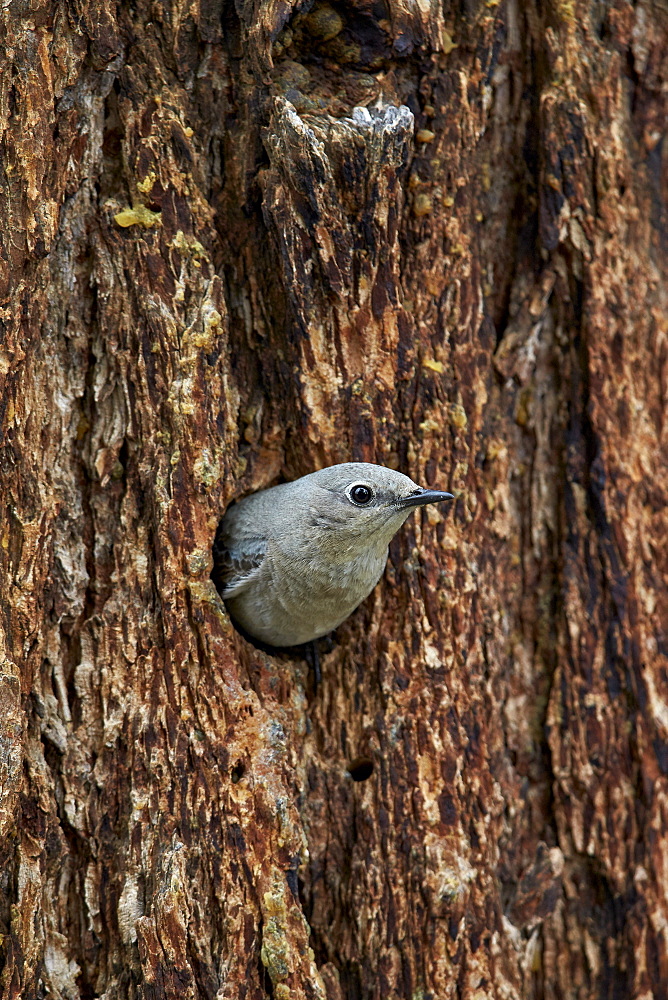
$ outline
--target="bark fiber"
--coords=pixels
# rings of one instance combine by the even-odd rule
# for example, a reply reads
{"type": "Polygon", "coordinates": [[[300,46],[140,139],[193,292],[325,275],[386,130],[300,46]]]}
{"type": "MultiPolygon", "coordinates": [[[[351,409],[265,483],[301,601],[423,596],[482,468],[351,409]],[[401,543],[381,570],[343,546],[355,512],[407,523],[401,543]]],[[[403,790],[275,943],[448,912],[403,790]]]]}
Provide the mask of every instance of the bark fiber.
{"type": "Polygon", "coordinates": [[[668,171],[663,155],[668,103],[668,9],[662,0],[442,0],[368,0],[299,6],[287,0],[10,1],[2,4],[0,255],[0,998],[72,1000],[487,1000],[659,1000],[668,996],[668,171]],[[260,653],[235,633],[209,578],[215,526],[226,505],[243,494],[345,460],[378,461],[458,496],[451,508],[417,513],[394,540],[385,578],[322,654],[323,681],[316,692],[301,657],[260,653]]]}

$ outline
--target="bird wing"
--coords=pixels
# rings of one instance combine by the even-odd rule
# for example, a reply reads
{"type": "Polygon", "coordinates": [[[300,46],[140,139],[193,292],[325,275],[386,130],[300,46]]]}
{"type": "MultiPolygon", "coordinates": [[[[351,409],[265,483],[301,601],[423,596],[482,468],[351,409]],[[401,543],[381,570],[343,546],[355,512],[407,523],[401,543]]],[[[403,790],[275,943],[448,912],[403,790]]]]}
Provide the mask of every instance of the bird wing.
{"type": "Polygon", "coordinates": [[[214,567],[212,578],[221,596],[226,599],[240,594],[258,574],[266,556],[267,544],[266,538],[256,537],[248,537],[236,538],[233,545],[228,535],[223,533],[216,539],[213,550],[214,560],[214,567]]]}

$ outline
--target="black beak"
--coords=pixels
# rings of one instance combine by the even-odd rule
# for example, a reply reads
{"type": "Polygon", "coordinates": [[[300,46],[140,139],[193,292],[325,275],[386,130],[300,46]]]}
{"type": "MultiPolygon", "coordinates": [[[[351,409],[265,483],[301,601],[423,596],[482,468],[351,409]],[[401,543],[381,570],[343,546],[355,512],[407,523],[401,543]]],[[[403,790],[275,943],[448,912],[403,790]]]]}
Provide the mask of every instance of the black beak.
{"type": "Polygon", "coordinates": [[[434,490],[422,490],[421,492],[398,500],[398,506],[401,508],[426,505],[432,503],[442,502],[446,500],[455,499],[452,493],[434,490]]]}

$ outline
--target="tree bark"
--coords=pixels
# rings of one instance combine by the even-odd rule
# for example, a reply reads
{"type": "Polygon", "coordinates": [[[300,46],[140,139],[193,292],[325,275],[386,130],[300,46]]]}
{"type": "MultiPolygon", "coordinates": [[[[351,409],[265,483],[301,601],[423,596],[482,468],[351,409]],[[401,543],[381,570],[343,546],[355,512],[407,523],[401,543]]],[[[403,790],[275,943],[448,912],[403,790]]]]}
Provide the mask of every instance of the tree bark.
{"type": "Polygon", "coordinates": [[[404,3],[399,0],[311,6],[277,0],[12,3],[3,4],[0,333],[0,587],[0,994],[1,998],[255,1000],[660,999],[668,995],[668,316],[668,173],[663,152],[668,90],[668,11],[660,0],[404,3]],[[316,691],[299,656],[257,651],[234,631],[210,579],[212,537],[226,505],[244,494],[346,459],[380,462],[458,496],[450,510],[426,508],[393,541],[385,578],[322,654],[323,681],[316,691]]]}

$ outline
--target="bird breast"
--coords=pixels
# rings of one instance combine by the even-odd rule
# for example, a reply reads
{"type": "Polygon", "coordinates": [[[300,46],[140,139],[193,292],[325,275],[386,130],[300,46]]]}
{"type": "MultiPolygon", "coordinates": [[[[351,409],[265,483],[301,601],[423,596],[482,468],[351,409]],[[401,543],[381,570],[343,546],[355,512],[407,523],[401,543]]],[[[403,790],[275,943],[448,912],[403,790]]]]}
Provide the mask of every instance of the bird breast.
{"type": "Polygon", "coordinates": [[[319,634],[326,634],[347,618],[366,597],[381,577],[387,557],[387,549],[381,556],[368,550],[356,554],[348,560],[334,565],[316,560],[303,561],[298,564],[291,560],[282,561],[280,553],[271,553],[273,587],[281,586],[280,600],[287,614],[299,622],[309,617],[319,634]]]}

